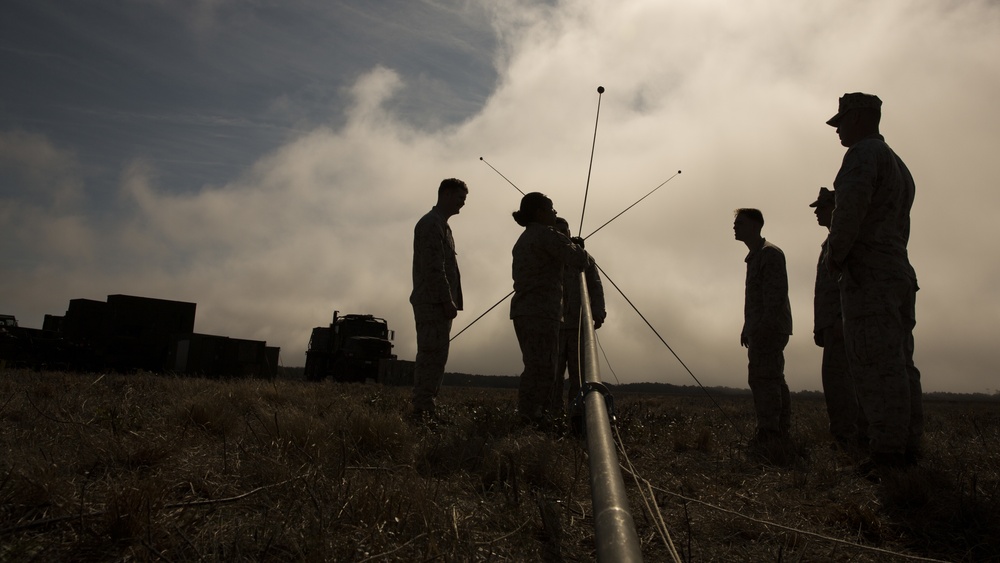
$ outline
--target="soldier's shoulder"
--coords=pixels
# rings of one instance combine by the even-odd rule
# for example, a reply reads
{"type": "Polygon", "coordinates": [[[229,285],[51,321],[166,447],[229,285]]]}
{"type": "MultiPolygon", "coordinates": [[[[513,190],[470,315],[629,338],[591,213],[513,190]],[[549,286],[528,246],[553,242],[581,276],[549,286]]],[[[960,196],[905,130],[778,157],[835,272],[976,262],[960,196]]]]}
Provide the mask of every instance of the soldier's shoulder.
{"type": "Polygon", "coordinates": [[[883,137],[879,135],[873,135],[858,141],[848,149],[847,154],[853,157],[860,157],[864,155],[875,154],[891,151],[890,147],[885,141],[883,137]]]}
{"type": "Polygon", "coordinates": [[[416,223],[415,229],[421,230],[422,229],[439,228],[442,223],[439,215],[432,210],[423,215],[416,223]]]}
{"type": "Polygon", "coordinates": [[[766,239],[761,251],[770,254],[775,254],[779,255],[784,256],[782,249],[772,242],[766,239]]]}

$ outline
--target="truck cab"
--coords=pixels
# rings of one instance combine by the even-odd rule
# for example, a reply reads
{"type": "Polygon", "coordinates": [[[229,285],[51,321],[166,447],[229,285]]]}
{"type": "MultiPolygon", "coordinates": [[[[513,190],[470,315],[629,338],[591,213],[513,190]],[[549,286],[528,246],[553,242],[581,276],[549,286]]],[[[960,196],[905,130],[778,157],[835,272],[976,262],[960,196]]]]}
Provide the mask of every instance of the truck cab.
{"type": "Polygon", "coordinates": [[[305,378],[316,382],[330,376],[334,381],[355,382],[363,382],[369,379],[378,380],[380,365],[383,361],[396,359],[392,352],[394,332],[389,330],[385,320],[370,314],[351,314],[340,316],[339,311],[335,311],[333,320],[328,327],[317,327],[313,329],[306,355],[305,378]]]}

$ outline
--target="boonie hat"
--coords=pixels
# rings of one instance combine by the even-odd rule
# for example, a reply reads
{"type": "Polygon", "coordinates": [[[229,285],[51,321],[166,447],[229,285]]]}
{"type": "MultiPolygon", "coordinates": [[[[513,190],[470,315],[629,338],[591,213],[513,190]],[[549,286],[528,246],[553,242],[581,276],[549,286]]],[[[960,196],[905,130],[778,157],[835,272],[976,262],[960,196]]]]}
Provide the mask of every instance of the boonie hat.
{"type": "Polygon", "coordinates": [[[809,205],[810,207],[831,206],[835,206],[835,191],[829,189],[825,187],[821,187],[817,199],[809,205]]]}
{"type": "Polygon", "coordinates": [[[836,127],[845,112],[853,109],[866,108],[880,109],[882,102],[876,95],[856,92],[854,93],[846,93],[839,98],[838,113],[825,122],[829,125],[836,127]]]}

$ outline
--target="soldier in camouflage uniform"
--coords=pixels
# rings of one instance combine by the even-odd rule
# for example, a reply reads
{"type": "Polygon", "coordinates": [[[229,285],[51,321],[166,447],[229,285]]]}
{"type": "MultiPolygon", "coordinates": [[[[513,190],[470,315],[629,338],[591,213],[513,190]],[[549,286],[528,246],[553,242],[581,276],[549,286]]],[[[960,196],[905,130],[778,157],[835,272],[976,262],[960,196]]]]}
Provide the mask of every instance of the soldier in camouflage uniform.
{"type": "Polygon", "coordinates": [[[784,253],[776,246],[766,241],[760,234],[764,223],[763,215],[758,209],[742,208],[735,211],[734,228],[735,239],[744,242],[748,248],[745,293],[744,325],[740,338],[741,345],[748,348],[748,382],[754,399],[757,427],[751,446],[762,445],[789,438],[791,414],[789,390],[785,380],[783,351],[792,333],[792,324],[784,253]]]}
{"type": "Polygon", "coordinates": [[[559,331],[563,310],[562,304],[564,267],[578,273],[592,262],[584,249],[554,229],[556,214],[551,200],[543,194],[533,191],[522,198],[519,210],[513,213],[514,220],[525,228],[512,249],[512,274],[514,289],[510,314],[521,351],[524,367],[520,380],[518,395],[518,411],[522,419],[532,424],[543,425],[551,421],[553,413],[549,412],[556,373],[559,331]]]}
{"type": "Polygon", "coordinates": [[[915,322],[916,275],[908,259],[909,215],[915,193],[914,181],[907,167],[885,142],[879,131],[882,101],[876,96],[862,93],[848,93],[839,99],[838,113],[826,123],[836,128],[842,145],[848,148],[834,183],[836,204],[832,218],[828,246],[827,265],[833,275],[839,278],[846,350],[860,401],[868,422],[870,461],[866,464],[873,467],[896,467],[916,462],[919,457],[923,423],[920,375],[913,363],[913,329],[915,322]]]}
{"type": "MultiPolygon", "coordinates": [[[[828,244],[825,238],[818,259],[814,298],[814,342],[823,349],[821,369],[823,389],[830,423],[830,431],[837,443],[852,452],[860,445],[867,446],[867,423],[859,406],[853,380],[850,373],[844,344],[843,329],[838,281],[829,273],[826,264],[828,244]]],[[[816,200],[809,206],[814,208],[818,224],[828,229],[835,204],[835,193],[823,186],[816,200]]]]}
{"type": "Polygon", "coordinates": [[[436,205],[417,222],[414,231],[412,276],[414,286],[409,300],[413,307],[417,334],[417,352],[415,361],[412,403],[414,418],[435,417],[436,398],[441,385],[448,356],[452,321],[463,307],[462,289],[455,245],[448,219],[459,212],[465,203],[468,192],[468,186],[461,180],[452,178],[443,180],[439,186],[436,205]]]}
{"type": "MultiPolygon", "coordinates": [[[[563,318],[559,334],[559,349],[555,380],[551,405],[552,412],[557,416],[563,412],[563,393],[567,368],[569,372],[569,385],[567,405],[571,406],[580,390],[581,378],[579,358],[580,330],[580,312],[581,302],[579,273],[571,268],[565,268],[563,282],[563,318]]],[[[602,282],[596,263],[593,262],[584,270],[591,310],[591,314],[595,330],[601,327],[606,318],[605,302],[602,282]]],[[[572,236],[567,220],[557,216],[556,229],[568,238],[572,236]]]]}

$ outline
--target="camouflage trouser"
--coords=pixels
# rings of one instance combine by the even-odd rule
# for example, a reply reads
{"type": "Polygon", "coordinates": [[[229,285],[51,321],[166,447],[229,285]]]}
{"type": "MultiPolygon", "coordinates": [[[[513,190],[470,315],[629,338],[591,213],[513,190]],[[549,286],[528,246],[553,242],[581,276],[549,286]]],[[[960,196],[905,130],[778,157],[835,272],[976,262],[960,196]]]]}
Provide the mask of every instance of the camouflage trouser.
{"type": "Polygon", "coordinates": [[[830,425],[830,432],[837,441],[851,446],[867,441],[867,421],[859,405],[854,381],[850,373],[845,347],[842,322],[838,318],[838,323],[823,329],[822,382],[830,425]]]}
{"type": "Polygon", "coordinates": [[[581,385],[580,360],[579,350],[580,334],[576,328],[562,328],[559,332],[559,342],[555,381],[550,409],[556,414],[564,412],[564,404],[563,393],[565,385],[565,376],[567,369],[569,382],[568,398],[565,404],[569,406],[579,393],[581,385]]]}
{"type": "Polygon", "coordinates": [[[790,396],[784,375],[784,360],[783,351],[789,339],[788,335],[763,331],[750,336],[748,344],[748,381],[754,400],[758,434],[786,435],[790,432],[791,419],[790,396]]]}
{"type": "Polygon", "coordinates": [[[513,322],[522,355],[524,370],[520,378],[518,394],[518,410],[521,416],[535,422],[541,421],[546,415],[552,400],[556,369],[560,320],[526,316],[514,317],[513,322]]]}
{"type": "Polygon", "coordinates": [[[922,397],[919,372],[913,364],[913,328],[915,324],[915,299],[916,285],[911,279],[895,277],[880,271],[857,268],[851,271],[845,270],[840,283],[846,349],[860,404],[869,423],[870,452],[881,454],[893,454],[919,451],[923,427],[922,397]]]}
{"type": "Polygon", "coordinates": [[[448,357],[452,320],[444,318],[443,309],[436,305],[413,305],[417,336],[417,353],[415,359],[412,403],[415,410],[434,411],[435,401],[440,389],[448,357]]]}

